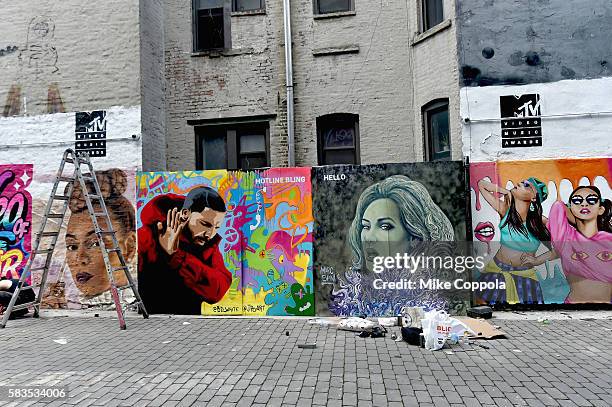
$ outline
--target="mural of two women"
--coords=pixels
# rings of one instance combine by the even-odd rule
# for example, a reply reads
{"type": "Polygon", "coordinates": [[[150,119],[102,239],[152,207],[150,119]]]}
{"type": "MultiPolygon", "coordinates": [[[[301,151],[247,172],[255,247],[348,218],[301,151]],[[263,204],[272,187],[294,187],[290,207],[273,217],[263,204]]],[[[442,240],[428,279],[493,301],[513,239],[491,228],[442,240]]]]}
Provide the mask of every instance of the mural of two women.
{"type": "Polygon", "coordinates": [[[505,282],[505,289],[486,290],[478,294],[477,301],[481,303],[548,303],[541,289],[541,279],[546,277],[536,271],[536,267],[560,257],[564,276],[570,289],[565,303],[594,302],[610,302],[612,298],[612,222],[612,202],[602,197],[601,191],[595,185],[580,185],[572,191],[567,202],[557,201],[552,204],[548,218],[543,215],[542,203],[548,199],[547,185],[533,176],[520,182],[510,191],[482,178],[478,183],[479,191],[487,202],[499,215],[500,246],[493,259],[481,273],[479,280],[485,282],[505,282]],[[543,244],[546,250],[537,254],[543,244]]]}

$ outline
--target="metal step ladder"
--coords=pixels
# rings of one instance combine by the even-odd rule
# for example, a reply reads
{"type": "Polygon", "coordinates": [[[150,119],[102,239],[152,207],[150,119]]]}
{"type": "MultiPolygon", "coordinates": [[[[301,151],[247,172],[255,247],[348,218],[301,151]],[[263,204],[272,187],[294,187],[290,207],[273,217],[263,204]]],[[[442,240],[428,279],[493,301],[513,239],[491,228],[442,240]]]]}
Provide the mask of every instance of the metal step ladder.
{"type": "Polygon", "coordinates": [[[12,312],[33,306],[34,310],[33,316],[38,318],[53,254],[74,187],[74,182],[79,181],[85,200],[103,256],[110,284],[110,289],[117,313],[121,330],[127,328],[124,316],[127,308],[137,305],[144,318],[149,317],[123,255],[114,230],[91,162],[87,153],[76,153],[71,149],[67,149],[64,153],[41,223],[39,231],[36,235],[32,251],[27,263],[21,274],[19,282],[5,311],[0,324],[0,328],[4,328],[12,312]],[[34,301],[15,305],[20,292],[26,290],[33,290],[39,288],[34,301]],[[119,291],[132,289],[136,301],[123,308],[119,296],[119,291]],[[34,271],[42,271],[42,277],[39,285],[24,286],[26,279],[34,271]],[[117,271],[124,272],[128,282],[125,286],[117,287],[114,276],[117,271]],[[109,258],[109,253],[115,253],[119,260],[120,267],[113,267],[109,258]],[[64,175],[64,168],[67,163],[74,165],[74,170],[71,176],[64,175]],[[58,195],[58,187],[61,183],[67,183],[67,195],[58,195]],[[44,257],[44,265],[33,268],[34,260],[39,257],[44,257]],[[48,222],[49,219],[57,219],[57,230],[49,230],[55,222],[48,222]],[[108,248],[105,242],[104,237],[111,237],[112,243],[108,248]],[[60,210],[52,207],[59,202],[63,202],[60,210]],[[85,175],[81,169],[81,165],[85,165],[87,169],[85,175]],[[89,191],[88,186],[93,188],[93,193],[89,191]]]}

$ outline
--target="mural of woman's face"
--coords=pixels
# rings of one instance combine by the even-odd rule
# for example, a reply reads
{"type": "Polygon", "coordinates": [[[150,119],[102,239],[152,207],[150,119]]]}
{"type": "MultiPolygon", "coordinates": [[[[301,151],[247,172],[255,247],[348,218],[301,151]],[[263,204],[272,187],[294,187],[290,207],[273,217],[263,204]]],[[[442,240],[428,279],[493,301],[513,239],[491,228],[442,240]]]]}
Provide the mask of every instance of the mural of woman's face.
{"type": "Polygon", "coordinates": [[[405,229],[401,220],[401,214],[398,206],[393,200],[386,198],[382,198],[374,201],[366,208],[361,219],[361,239],[367,268],[371,270],[374,257],[381,256],[394,256],[399,253],[403,254],[409,251],[409,243],[412,239],[410,233],[405,229]]]}
{"type": "Polygon", "coordinates": [[[526,201],[530,201],[535,199],[537,195],[537,191],[534,185],[533,186],[529,180],[525,180],[518,183],[511,191],[514,197],[519,200],[526,201]]]}
{"type": "Polygon", "coordinates": [[[570,199],[570,210],[575,217],[583,221],[589,221],[596,220],[598,216],[602,215],[605,210],[601,205],[599,197],[594,190],[587,188],[582,188],[574,193],[570,199]]]}
{"type": "MultiPolygon", "coordinates": [[[[66,260],[70,269],[72,277],[79,291],[85,296],[90,297],[101,294],[110,289],[110,285],[101,249],[88,211],[84,211],[71,214],[67,227],[66,238],[66,260]]],[[[129,263],[135,252],[135,234],[131,232],[126,234],[121,232],[123,225],[111,216],[114,229],[125,260],[129,263]]],[[[114,275],[116,284],[120,286],[128,285],[128,281],[123,271],[116,271],[114,275]]],[[[121,266],[116,254],[110,253],[111,265],[115,268],[121,266]]],[[[112,247],[112,240],[109,236],[104,239],[106,247],[112,247]]]]}

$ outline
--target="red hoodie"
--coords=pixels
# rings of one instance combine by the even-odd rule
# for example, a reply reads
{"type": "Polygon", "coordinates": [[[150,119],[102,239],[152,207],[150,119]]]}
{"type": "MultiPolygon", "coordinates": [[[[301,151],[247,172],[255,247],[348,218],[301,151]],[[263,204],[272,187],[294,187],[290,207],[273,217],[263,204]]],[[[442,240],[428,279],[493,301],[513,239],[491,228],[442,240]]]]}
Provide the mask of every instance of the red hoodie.
{"type": "Polygon", "coordinates": [[[143,208],[140,217],[142,225],[138,230],[138,250],[139,254],[138,271],[139,290],[148,313],[200,314],[202,301],[212,304],[220,301],[227,291],[232,281],[232,276],[225,266],[223,259],[218,247],[221,237],[217,235],[202,247],[191,242],[185,232],[181,235],[178,248],[172,255],[168,255],[159,245],[157,223],[162,222],[166,227],[168,210],[175,208],[181,209],[185,200],[184,196],[173,194],[166,194],[155,197],[143,208]]]}

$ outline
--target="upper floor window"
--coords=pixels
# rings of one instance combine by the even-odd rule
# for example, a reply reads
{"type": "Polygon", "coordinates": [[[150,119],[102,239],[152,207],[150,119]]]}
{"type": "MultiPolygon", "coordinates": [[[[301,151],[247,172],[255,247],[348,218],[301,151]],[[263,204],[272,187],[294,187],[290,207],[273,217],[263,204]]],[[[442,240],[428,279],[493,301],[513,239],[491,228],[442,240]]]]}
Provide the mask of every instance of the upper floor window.
{"type": "Polygon", "coordinates": [[[425,141],[425,157],[426,161],[442,161],[451,160],[451,148],[449,124],[448,99],[432,101],[423,107],[422,114],[424,123],[425,141]]]}
{"type": "Polygon", "coordinates": [[[443,0],[422,0],[422,20],[423,32],[428,30],[439,24],[443,21],[444,17],[443,8],[443,0]]]}
{"type": "Polygon", "coordinates": [[[264,0],[232,0],[232,11],[238,12],[249,11],[264,10],[265,6],[264,0]]]}
{"type": "Polygon", "coordinates": [[[354,11],[354,0],[314,0],[314,8],[315,14],[326,14],[330,13],[343,12],[354,11]]]}
{"type": "Polygon", "coordinates": [[[193,0],[193,48],[195,52],[203,51],[227,49],[231,48],[231,36],[230,27],[231,5],[230,0],[193,0]]]}
{"type": "Polygon", "coordinates": [[[197,169],[255,169],[269,166],[269,126],[268,122],[256,122],[239,124],[196,126],[197,169]]]}
{"type": "Polygon", "coordinates": [[[360,160],[359,155],[359,131],[358,126],[359,120],[359,116],[354,114],[345,114],[339,113],[322,116],[317,119],[318,145],[318,161],[319,165],[343,164],[359,164],[360,160]]]}

